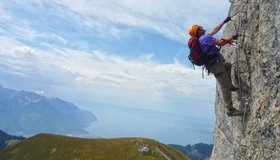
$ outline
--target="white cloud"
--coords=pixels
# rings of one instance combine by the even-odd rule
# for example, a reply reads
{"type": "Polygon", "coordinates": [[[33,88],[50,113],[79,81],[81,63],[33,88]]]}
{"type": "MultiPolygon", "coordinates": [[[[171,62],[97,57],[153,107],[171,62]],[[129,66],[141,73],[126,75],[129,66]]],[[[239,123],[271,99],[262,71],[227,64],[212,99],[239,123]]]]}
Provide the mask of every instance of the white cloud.
{"type": "MultiPolygon", "coordinates": [[[[201,79],[201,69],[194,70],[186,67],[178,62],[170,64],[158,64],[152,60],[152,54],[142,57],[137,57],[133,59],[129,59],[113,54],[105,53],[102,51],[93,51],[89,52],[64,48],[58,48],[54,47],[47,51],[26,46],[12,39],[0,38],[0,45],[1,67],[4,63],[6,68],[0,68],[3,71],[7,70],[16,72],[32,78],[37,75],[41,76],[45,79],[51,80],[43,85],[48,86],[52,86],[53,81],[59,81],[63,79],[63,86],[73,90],[73,95],[75,90],[80,90],[83,94],[95,96],[103,96],[103,101],[106,101],[106,97],[114,96],[125,103],[144,104],[143,98],[147,104],[156,104],[171,103],[173,98],[184,97],[192,97],[204,93],[211,96],[214,89],[214,83],[213,78],[201,79]],[[134,102],[126,98],[131,96],[134,102]]],[[[69,95],[70,93],[64,93],[69,95]]]]}
{"type": "Polygon", "coordinates": [[[156,32],[168,38],[180,41],[185,41],[186,33],[189,26],[198,23],[207,27],[204,28],[212,28],[219,24],[226,17],[229,6],[229,2],[224,0],[217,0],[213,1],[203,0],[198,1],[194,0],[152,0],[154,1],[146,0],[139,1],[137,0],[112,0],[108,1],[100,0],[89,1],[85,0],[76,1],[68,0],[53,0],[57,3],[67,7],[74,12],[85,18],[78,20],[80,24],[86,24],[96,29],[97,28],[105,33],[110,33],[119,36],[123,33],[118,26],[121,25],[128,27],[133,27],[143,29],[148,29],[156,32]]]}
{"type": "MultiPolygon", "coordinates": [[[[115,101],[132,106],[156,105],[161,107],[168,106],[175,106],[174,102],[178,99],[182,100],[190,98],[194,98],[204,92],[206,97],[213,96],[214,84],[214,78],[201,79],[201,69],[194,70],[186,67],[175,59],[174,63],[166,64],[159,64],[154,59],[154,53],[143,53],[140,57],[130,58],[120,56],[115,53],[108,53],[101,50],[88,51],[75,49],[72,49],[68,43],[77,39],[66,38],[50,31],[46,30],[39,31],[28,17],[26,19],[22,19],[7,12],[0,7],[0,11],[1,15],[0,24],[5,24],[0,30],[0,54],[1,58],[0,65],[0,72],[10,73],[14,75],[27,77],[34,83],[44,83],[34,91],[43,89],[46,96],[51,89],[56,96],[67,95],[70,97],[78,97],[74,101],[78,99],[106,101],[108,99],[113,102],[115,101]],[[32,45],[22,42],[22,40],[32,42],[32,45]],[[55,41],[55,44],[48,41],[55,41]]],[[[53,14],[57,17],[70,22],[76,25],[81,29],[94,29],[101,35],[114,36],[118,38],[132,34],[132,31],[139,29],[151,30],[168,38],[180,41],[185,41],[186,30],[189,25],[200,22],[211,26],[217,22],[213,22],[208,19],[214,15],[223,15],[224,9],[217,9],[217,5],[213,2],[204,0],[200,1],[198,6],[197,1],[174,0],[150,1],[146,0],[142,1],[130,0],[111,0],[110,2],[101,0],[89,1],[84,0],[78,1],[63,0],[57,1],[36,1],[11,1],[22,7],[29,7],[28,10],[32,13],[40,9],[49,7],[55,11],[53,14]]],[[[220,3],[219,7],[225,8],[228,4],[222,0],[217,0],[216,3],[220,3]]],[[[12,83],[16,79],[9,79],[12,83]]],[[[69,23],[61,23],[65,25],[69,23]]],[[[78,40],[78,43],[83,43],[78,40]]]]}
{"type": "MultiPolygon", "coordinates": [[[[34,14],[40,10],[44,9],[48,12],[53,11],[52,15],[55,15],[78,26],[81,25],[94,29],[102,36],[113,36],[119,38],[129,36],[139,29],[150,30],[176,41],[185,42],[187,35],[187,31],[190,26],[194,24],[201,24],[207,29],[213,28],[221,22],[227,15],[227,10],[230,4],[228,1],[222,0],[217,0],[213,1],[203,0],[198,1],[194,0],[152,0],[154,1],[144,0],[140,1],[136,0],[112,0],[108,1],[100,0],[95,0],[91,1],[85,0],[74,1],[70,0],[63,0],[41,1],[36,0],[23,2],[18,0],[12,0],[14,1],[4,3],[13,4],[26,8],[34,14]],[[52,8],[49,10],[46,8],[52,8]]],[[[15,19],[10,17],[4,10],[0,8],[1,17],[4,23],[8,24],[12,24],[9,30],[20,37],[25,36],[24,38],[51,37],[63,43],[66,43],[64,38],[54,34],[49,35],[45,33],[39,33],[33,30],[29,24],[29,22],[24,19],[15,19]]]]}
{"type": "Polygon", "coordinates": [[[44,91],[40,90],[38,91],[35,92],[35,93],[43,95],[44,93],[44,91]]]}
{"type": "MultiPolygon", "coordinates": [[[[31,0],[25,1],[19,0],[1,1],[0,6],[0,72],[1,78],[0,83],[9,88],[29,90],[47,96],[59,97],[72,102],[84,109],[91,109],[92,105],[103,103],[144,109],[157,110],[161,112],[173,113],[186,117],[190,116],[207,117],[213,113],[213,107],[209,107],[214,101],[215,79],[211,77],[201,78],[201,68],[194,70],[180,63],[179,58],[168,64],[162,64],[157,62],[159,54],[152,51],[141,53],[133,58],[117,55],[121,54],[117,47],[111,47],[117,51],[103,51],[103,45],[118,45],[118,42],[125,42],[122,38],[127,38],[143,38],[138,33],[147,33],[154,32],[175,41],[185,42],[187,28],[194,23],[198,23],[212,27],[224,17],[228,2],[221,0],[210,1],[202,0],[198,2],[194,0],[155,0],[151,1],[147,0],[140,1],[134,0],[81,0],[77,1],[69,0],[31,0]],[[117,44],[110,44],[112,39],[117,44]],[[97,45],[90,44],[97,43],[97,45]]],[[[145,39],[143,41],[160,48],[160,44],[145,39]]],[[[129,48],[130,46],[126,46],[130,55],[135,50],[138,54],[141,50],[129,48]]],[[[178,44],[178,48],[183,47],[178,44]]],[[[178,53],[169,53],[173,55],[178,53]]],[[[164,57],[167,55],[159,55],[164,57]]]]}

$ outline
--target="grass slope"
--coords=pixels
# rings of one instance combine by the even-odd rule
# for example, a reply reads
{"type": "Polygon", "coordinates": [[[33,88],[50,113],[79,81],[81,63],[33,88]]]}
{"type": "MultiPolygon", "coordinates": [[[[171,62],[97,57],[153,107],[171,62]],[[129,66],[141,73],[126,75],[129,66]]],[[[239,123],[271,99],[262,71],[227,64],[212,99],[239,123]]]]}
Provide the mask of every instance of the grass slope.
{"type": "Polygon", "coordinates": [[[33,137],[27,139],[16,145],[2,151],[0,151],[0,159],[3,160],[20,160],[24,159],[31,160],[189,160],[182,153],[177,150],[173,148],[153,140],[140,138],[126,138],[104,139],[91,139],[71,137],[57,135],[45,134],[40,134],[33,137]],[[138,148],[143,144],[147,144],[151,150],[148,154],[140,155],[138,148]]]}

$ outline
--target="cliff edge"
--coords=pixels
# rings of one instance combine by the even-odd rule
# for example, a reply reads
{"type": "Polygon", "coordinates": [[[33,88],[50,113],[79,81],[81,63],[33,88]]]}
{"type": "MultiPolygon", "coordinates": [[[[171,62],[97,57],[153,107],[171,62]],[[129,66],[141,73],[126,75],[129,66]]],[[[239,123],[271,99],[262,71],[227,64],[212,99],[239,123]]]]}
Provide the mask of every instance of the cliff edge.
{"type": "Polygon", "coordinates": [[[225,59],[233,64],[232,75],[233,84],[241,87],[240,91],[232,94],[234,107],[247,112],[243,117],[227,117],[219,85],[217,88],[216,101],[215,105],[216,119],[214,138],[214,146],[211,158],[213,160],[243,160],[280,159],[280,95],[279,91],[280,85],[280,74],[279,70],[280,66],[280,0],[231,0],[231,6],[229,11],[229,15],[236,15],[231,19],[235,20],[228,23],[224,30],[223,37],[228,37],[237,33],[241,35],[236,43],[238,47],[230,46],[224,47],[221,52],[225,57],[225,59]]]}

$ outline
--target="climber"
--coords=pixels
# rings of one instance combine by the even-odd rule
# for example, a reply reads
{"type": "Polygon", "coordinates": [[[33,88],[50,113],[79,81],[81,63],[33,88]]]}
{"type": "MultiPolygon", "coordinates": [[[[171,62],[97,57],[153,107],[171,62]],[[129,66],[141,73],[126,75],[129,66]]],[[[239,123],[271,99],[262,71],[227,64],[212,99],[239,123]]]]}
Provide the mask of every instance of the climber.
{"type": "Polygon", "coordinates": [[[231,20],[231,17],[227,17],[222,23],[217,26],[209,33],[205,34],[206,30],[201,26],[197,25],[193,25],[189,30],[189,32],[190,36],[198,38],[200,47],[202,50],[202,52],[207,53],[207,61],[205,65],[205,66],[209,73],[215,74],[214,75],[218,82],[221,88],[224,102],[227,109],[227,115],[230,116],[242,116],[243,114],[242,112],[233,107],[232,101],[232,97],[231,92],[236,90],[237,92],[238,88],[233,86],[232,84],[231,77],[231,64],[225,61],[224,57],[221,55],[219,51],[221,46],[223,46],[227,44],[232,44],[234,39],[235,41],[238,37],[238,35],[235,35],[229,38],[224,39],[226,38],[218,39],[214,38],[213,35],[220,31],[220,30],[223,26],[225,24],[231,20]]]}

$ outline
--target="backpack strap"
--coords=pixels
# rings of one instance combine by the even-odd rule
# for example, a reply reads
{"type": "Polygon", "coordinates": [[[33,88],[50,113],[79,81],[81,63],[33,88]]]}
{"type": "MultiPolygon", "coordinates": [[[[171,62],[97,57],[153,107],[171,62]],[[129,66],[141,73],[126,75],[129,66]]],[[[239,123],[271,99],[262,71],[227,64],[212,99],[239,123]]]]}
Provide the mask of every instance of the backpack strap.
{"type": "Polygon", "coordinates": [[[189,48],[192,48],[193,42],[194,44],[195,39],[198,41],[198,45],[199,43],[199,39],[198,38],[191,38],[190,40],[192,41],[188,44],[189,48]]]}

